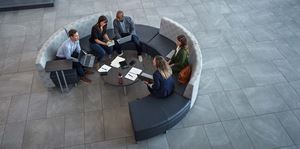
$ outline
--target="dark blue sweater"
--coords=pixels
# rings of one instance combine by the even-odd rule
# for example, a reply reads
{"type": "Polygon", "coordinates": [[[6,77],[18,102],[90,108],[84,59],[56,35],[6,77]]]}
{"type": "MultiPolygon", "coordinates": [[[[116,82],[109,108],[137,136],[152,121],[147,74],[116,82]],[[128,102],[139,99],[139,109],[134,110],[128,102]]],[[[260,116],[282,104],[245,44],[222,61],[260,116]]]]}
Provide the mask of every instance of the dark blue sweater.
{"type": "Polygon", "coordinates": [[[153,77],[153,82],[154,80],[152,87],[151,92],[154,96],[159,97],[161,98],[166,97],[172,94],[174,89],[174,80],[172,76],[165,80],[158,70],[154,72],[153,77]]]}

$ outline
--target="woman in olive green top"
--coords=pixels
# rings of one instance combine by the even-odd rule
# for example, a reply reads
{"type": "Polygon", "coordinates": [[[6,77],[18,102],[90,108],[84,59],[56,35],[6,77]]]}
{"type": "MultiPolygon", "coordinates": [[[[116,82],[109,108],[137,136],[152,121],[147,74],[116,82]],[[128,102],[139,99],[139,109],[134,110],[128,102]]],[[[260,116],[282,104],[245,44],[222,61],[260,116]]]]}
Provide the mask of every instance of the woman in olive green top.
{"type": "Polygon", "coordinates": [[[178,35],[177,38],[176,43],[177,47],[174,54],[169,62],[169,64],[171,67],[174,74],[176,75],[184,68],[189,64],[188,61],[188,56],[187,41],[186,37],[183,35],[178,35]]]}

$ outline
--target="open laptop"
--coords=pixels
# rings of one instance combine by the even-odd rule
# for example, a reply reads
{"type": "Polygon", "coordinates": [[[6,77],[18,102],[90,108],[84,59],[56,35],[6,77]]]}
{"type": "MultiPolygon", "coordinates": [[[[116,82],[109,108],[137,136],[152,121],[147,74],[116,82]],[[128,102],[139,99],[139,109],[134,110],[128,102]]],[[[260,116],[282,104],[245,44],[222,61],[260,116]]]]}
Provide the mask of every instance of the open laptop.
{"type": "Polygon", "coordinates": [[[131,41],[132,37],[132,35],[128,35],[128,36],[123,37],[119,39],[117,39],[117,42],[120,44],[127,43],[125,42],[131,41]]]}
{"type": "Polygon", "coordinates": [[[86,51],[82,50],[81,49],[80,55],[79,53],[78,59],[81,64],[86,67],[93,67],[95,58],[95,56],[91,54],[88,54],[86,51]]]}

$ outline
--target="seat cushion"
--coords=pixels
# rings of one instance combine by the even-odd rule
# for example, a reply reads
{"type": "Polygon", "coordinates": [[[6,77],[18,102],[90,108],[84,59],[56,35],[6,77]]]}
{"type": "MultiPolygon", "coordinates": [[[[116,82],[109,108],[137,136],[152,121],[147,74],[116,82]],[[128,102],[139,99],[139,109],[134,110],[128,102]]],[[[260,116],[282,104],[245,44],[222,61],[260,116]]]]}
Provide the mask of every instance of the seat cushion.
{"type": "Polygon", "coordinates": [[[130,113],[133,125],[135,131],[142,131],[144,130],[153,128],[158,126],[161,125],[167,121],[167,117],[157,104],[158,104],[158,99],[154,99],[154,100],[148,96],[147,96],[142,99],[133,101],[129,103],[129,105],[130,113]]]}
{"type": "Polygon", "coordinates": [[[138,36],[140,41],[143,43],[147,43],[158,34],[159,30],[159,29],[154,27],[138,24],[135,25],[136,29],[137,36],[138,36]]]}
{"type": "Polygon", "coordinates": [[[129,102],[129,109],[132,122],[135,134],[136,140],[140,140],[149,138],[164,132],[169,128],[173,127],[177,122],[181,120],[188,111],[190,106],[190,100],[187,99],[175,93],[170,96],[166,98],[156,98],[152,96],[147,96],[139,100],[134,100],[136,101],[129,102]]]}
{"type": "Polygon", "coordinates": [[[157,53],[158,53],[162,56],[166,56],[170,51],[174,49],[175,51],[176,47],[176,44],[171,40],[159,34],[155,36],[147,45],[148,46],[152,48],[150,49],[155,49],[157,53]]]}

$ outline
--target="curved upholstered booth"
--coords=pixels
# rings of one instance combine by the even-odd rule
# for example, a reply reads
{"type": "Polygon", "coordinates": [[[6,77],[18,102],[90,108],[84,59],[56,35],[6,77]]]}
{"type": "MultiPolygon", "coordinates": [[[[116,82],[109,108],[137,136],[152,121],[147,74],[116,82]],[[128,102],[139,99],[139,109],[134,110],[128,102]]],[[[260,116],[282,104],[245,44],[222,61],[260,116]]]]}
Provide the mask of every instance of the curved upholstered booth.
{"type": "MultiPolygon", "coordinates": [[[[176,48],[175,40],[178,35],[183,34],[187,37],[189,50],[190,53],[189,62],[192,67],[192,72],[190,80],[186,86],[176,82],[175,93],[168,97],[163,99],[159,99],[149,96],[129,102],[129,110],[136,142],[137,141],[143,140],[165,132],[179,122],[188,112],[193,105],[197,97],[199,85],[202,66],[202,57],[200,48],[198,42],[193,34],[183,27],[183,26],[172,20],[167,18],[162,18],[160,24],[160,29],[146,25],[138,24],[136,26],[136,32],[142,44],[143,50],[146,53],[152,56],[159,55],[165,56],[172,50],[176,48]]],[[[36,68],[46,87],[52,87],[54,86],[49,73],[45,72],[45,66],[46,62],[54,59],[57,50],[64,40],[68,38],[65,30],[68,30],[72,28],[77,29],[81,37],[80,42],[83,49],[89,51],[89,39],[91,27],[96,23],[99,16],[104,14],[108,19],[108,32],[110,37],[113,37],[112,12],[105,12],[92,15],[82,18],[74,22],[69,24],[55,32],[41,47],[36,60],[36,68]]]]}

